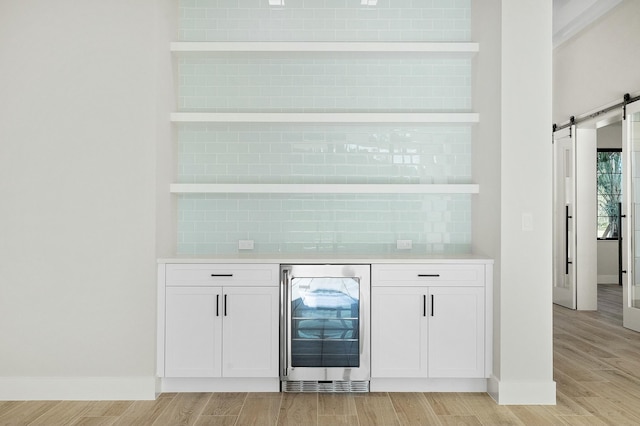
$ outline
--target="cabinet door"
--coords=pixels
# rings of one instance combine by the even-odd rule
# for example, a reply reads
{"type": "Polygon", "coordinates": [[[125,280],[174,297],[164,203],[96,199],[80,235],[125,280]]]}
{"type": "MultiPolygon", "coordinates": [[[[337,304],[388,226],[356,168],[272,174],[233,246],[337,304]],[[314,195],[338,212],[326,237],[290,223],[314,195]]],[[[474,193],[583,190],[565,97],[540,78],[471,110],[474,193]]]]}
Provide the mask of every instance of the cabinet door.
{"type": "Polygon", "coordinates": [[[221,371],[221,347],[222,319],[219,302],[222,294],[221,287],[166,287],[166,298],[165,377],[220,377],[221,371]]]}
{"type": "Polygon", "coordinates": [[[371,338],[372,350],[371,354],[372,372],[372,377],[427,377],[427,357],[426,353],[427,331],[427,314],[426,309],[427,287],[372,287],[372,306],[371,313],[372,321],[371,338]]]}
{"type": "Polygon", "coordinates": [[[223,362],[222,373],[224,377],[279,377],[279,287],[224,287],[223,298],[223,362]]]}
{"type": "Polygon", "coordinates": [[[431,287],[429,290],[428,345],[429,377],[434,378],[442,377],[453,378],[459,377],[470,378],[484,377],[484,289],[476,287],[431,287]]]}

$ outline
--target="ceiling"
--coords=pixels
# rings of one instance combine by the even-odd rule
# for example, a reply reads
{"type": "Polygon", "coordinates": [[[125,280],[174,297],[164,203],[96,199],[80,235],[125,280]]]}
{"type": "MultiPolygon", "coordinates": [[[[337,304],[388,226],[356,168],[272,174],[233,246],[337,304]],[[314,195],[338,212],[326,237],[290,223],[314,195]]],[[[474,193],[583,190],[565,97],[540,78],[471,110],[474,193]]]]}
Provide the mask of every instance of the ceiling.
{"type": "Polygon", "coordinates": [[[553,43],[555,48],[560,45],[576,34],[581,30],[599,18],[621,2],[623,0],[553,0],[553,43]]]}

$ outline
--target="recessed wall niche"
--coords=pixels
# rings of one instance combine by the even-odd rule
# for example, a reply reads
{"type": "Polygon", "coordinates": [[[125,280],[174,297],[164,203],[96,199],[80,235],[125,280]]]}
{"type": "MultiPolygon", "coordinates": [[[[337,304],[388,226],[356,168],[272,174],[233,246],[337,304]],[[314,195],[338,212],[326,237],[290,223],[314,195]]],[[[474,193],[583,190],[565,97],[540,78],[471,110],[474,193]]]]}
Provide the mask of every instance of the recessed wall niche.
{"type": "MultiPolygon", "coordinates": [[[[409,184],[417,186],[471,184],[472,122],[403,122],[402,113],[470,113],[472,69],[470,55],[416,52],[363,51],[351,52],[325,50],[321,52],[279,50],[268,50],[215,48],[210,52],[174,53],[178,72],[178,113],[253,113],[267,117],[273,113],[329,114],[321,119],[270,122],[266,120],[235,122],[192,120],[176,123],[178,151],[177,184],[305,184],[310,190],[274,194],[255,192],[178,193],[178,255],[217,255],[238,253],[238,240],[254,240],[254,253],[317,253],[384,254],[396,252],[396,239],[412,240],[414,254],[457,254],[471,252],[471,193],[404,193],[376,192],[376,185],[409,184]],[[368,184],[366,193],[329,193],[313,189],[325,184],[368,184]],[[351,113],[396,114],[388,121],[347,122],[351,113]]],[[[375,6],[355,1],[322,0],[286,2],[285,6],[269,6],[268,0],[181,0],[180,5],[180,42],[249,43],[253,42],[340,43],[341,50],[345,43],[419,43],[470,42],[470,0],[379,0],[375,6]]]]}

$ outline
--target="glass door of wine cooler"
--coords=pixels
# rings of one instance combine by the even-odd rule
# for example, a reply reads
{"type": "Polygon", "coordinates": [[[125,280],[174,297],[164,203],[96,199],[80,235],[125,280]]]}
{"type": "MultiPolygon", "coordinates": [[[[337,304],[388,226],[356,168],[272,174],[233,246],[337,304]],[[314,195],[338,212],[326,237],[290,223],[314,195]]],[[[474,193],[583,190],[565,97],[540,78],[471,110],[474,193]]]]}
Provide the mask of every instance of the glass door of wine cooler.
{"type": "Polygon", "coordinates": [[[368,323],[370,274],[368,265],[294,265],[282,267],[283,289],[283,336],[286,340],[283,344],[283,377],[293,380],[369,380],[369,354],[368,323]]]}
{"type": "Polygon", "coordinates": [[[292,356],[291,363],[292,367],[359,367],[359,290],[360,284],[358,278],[305,277],[303,278],[292,278],[291,283],[291,350],[292,356]]]}

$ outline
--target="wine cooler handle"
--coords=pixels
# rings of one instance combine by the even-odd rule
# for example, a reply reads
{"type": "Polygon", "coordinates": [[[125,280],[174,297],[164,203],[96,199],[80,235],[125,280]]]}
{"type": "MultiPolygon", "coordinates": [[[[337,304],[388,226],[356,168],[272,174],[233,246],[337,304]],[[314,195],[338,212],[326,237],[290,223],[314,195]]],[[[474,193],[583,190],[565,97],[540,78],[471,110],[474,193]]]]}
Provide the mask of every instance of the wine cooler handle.
{"type": "Polygon", "coordinates": [[[289,282],[289,271],[284,268],[282,275],[281,293],[282,297],[282,327],[283,329],[282,346],[283,353],[282,357],[283,376],[288,376],[289,352],[289,317],[288,313],[289,307],[289,282]]]}

